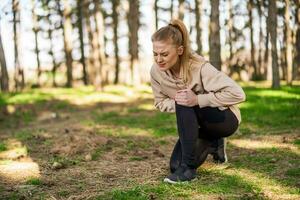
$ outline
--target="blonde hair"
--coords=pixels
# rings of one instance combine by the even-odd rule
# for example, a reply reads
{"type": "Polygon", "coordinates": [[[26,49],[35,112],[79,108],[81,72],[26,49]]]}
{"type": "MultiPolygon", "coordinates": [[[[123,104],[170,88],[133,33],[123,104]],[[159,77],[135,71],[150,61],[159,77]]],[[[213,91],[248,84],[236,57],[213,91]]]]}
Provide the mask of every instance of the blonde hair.
{"type": "Polygon", "coordinates": [[[192,53],[190,46],[189,34],[186,27],[182,21],[178,19],[173,19],[168,25],[161,28],[154,33],[151,38],[152,42],[157,41],[166,41],[172,39],[173,44],[177,45],[178,47],[182,45],[184,49],[183,54],[179,56],[180,62],[180,75],[183,79],[184,82],[187,83],[191,80],[190,67],[190,59],[195,59],[192,53]]]}

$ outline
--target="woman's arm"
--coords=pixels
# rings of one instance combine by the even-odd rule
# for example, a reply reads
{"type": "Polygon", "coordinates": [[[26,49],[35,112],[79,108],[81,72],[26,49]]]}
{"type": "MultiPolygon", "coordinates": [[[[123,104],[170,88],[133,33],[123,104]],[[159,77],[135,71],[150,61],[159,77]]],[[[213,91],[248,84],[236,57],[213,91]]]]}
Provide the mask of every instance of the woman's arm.
{"type": "Polygon", "coordinates": [[[150,76],[151,74],[151,85],[154,96],[154,106],[162,112],[175,112],[175,100],[170,98],[165,94],[163,92],[161,89],[161,86],[159,82],[155,77],[157,76],[154,71],[152,66],[150,76]]]}
{"type": "Polygon", "coordinates": [[[207,107],[205,106],[215,107],[228,106],[240,103],[246,100],[245,94],[243,90],[235,81],[230,78],[224,73],[219,71],[209,63],[207,63],[201,68],[200,75],[202,79],[203,87],[207,93],[197,95],[199,107],[207,107]]]}

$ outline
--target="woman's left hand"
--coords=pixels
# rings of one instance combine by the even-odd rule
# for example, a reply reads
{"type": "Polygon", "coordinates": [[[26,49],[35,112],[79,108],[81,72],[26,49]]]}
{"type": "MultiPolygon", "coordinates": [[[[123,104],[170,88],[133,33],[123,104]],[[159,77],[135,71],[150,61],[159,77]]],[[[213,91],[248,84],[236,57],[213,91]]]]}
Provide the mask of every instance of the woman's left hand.
{"type": "Polygon", "coordinates": [[[181,90],[177,91],[176,95],[175,96],[175,100],[177,103],[177,104],[186,106],[191,107],[197,105],[198,105],[198,101],[197,96],[191,89],[183,89],[185,90],[181,90]]]}

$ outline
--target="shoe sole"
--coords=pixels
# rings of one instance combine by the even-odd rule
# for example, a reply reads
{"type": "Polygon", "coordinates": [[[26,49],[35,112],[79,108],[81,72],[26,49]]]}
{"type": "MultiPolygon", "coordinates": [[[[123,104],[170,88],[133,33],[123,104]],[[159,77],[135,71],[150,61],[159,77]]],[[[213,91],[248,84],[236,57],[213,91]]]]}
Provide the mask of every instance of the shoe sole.
{"type": "Polygon", "coordinates": [[[166,178],[162,181],[164,182],[172,184],[187,184],[191,182],[193,182],[197,180],[197,178],[195,178],[190,181],[178,181],[178,182],[170,180],[169,178],[166,178]]]}

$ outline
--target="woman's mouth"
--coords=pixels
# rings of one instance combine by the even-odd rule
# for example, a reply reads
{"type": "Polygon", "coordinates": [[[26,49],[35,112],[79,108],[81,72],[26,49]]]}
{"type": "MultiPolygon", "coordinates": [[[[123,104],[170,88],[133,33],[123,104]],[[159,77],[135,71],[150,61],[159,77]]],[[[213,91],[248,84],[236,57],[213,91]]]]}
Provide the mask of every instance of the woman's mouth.
{"type": "Polygon", "coordinates": [[[157,64],[161,67],[164,67],[165,65],[165,63],[159,64],[161,63],[157,64]]]}

